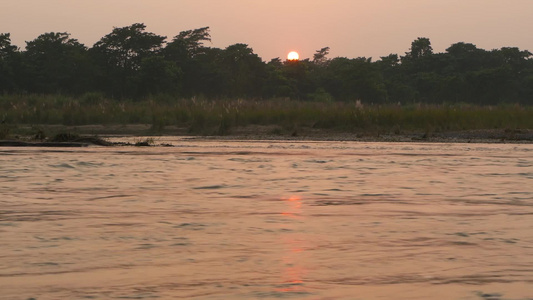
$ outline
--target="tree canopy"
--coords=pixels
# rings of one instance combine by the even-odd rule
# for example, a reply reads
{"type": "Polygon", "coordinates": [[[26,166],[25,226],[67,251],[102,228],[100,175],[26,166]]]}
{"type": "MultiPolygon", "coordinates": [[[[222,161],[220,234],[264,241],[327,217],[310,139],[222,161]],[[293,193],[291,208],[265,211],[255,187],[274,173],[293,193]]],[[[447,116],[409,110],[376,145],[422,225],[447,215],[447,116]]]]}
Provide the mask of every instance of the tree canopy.
{"type": "Polygon", "coordinates": [[[255,99],[278,97],[314,101],[360,101],[368,103],[415,103],[446,103],[463,102],[481,104],[514,103],[533,104],[533,61],[531,52],[513,47],[485,50],[471,43],[459,42],[449,46],[443,53],[434,53],[430,39],[425,37],[415,39],[406,55],[391,54],[374,61],[370,58],[329,57],[330,47],[317,49],[311,60],[288,61],[277,58],[265,63],[248,44],[241,43],[233,44],[223,49],[210,47],[210,27],[181,31],[168,42],[167,37],[148,32],[144,24],[136,23],[129,26],[115,28],[91,47],[85,46],[65,32],[49,32],[27,42],[24,51],[12,45],[10,33],[0,33],[0,93],[57,93],[79,95],[86,93],[97,92],[116,98],[136,99],[155,94],[166,94],[178,97],[234,98],[255,99]]]}

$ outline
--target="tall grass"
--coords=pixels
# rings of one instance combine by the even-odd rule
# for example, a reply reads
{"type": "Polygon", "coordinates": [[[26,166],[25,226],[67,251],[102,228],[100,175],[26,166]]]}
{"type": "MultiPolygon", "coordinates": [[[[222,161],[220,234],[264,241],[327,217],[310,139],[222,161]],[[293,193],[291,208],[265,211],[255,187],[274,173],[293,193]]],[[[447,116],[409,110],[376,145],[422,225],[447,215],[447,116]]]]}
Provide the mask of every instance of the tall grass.
{"type": "Polygon", "coordinates": [[[235,126],[258,125],[277,125],[285,128],[306,127],[329,129],[344,131],[392,131],[396,132],[418,130],[445,131],[449,130],[533,128],[533,107],[516,105],[488,106],[477,106],[466,104],[442,105],[362,105],[359,101],[349,102],[307,102],[282,99],[256,100],[230,100],[176,99],[166,96],[155,96],[139,101],[120,101],[107,98],[99,94],[90,93],[80,97],[71,97],[59,95],[0,95],[0,119],[4,117],[6,124],[60,124],[64,125],[115,124],[151,124],[154,130],[161,130],[166,126],[173,125],[189,128],[190,133],[201,133],[226,134],[235,126]]]}

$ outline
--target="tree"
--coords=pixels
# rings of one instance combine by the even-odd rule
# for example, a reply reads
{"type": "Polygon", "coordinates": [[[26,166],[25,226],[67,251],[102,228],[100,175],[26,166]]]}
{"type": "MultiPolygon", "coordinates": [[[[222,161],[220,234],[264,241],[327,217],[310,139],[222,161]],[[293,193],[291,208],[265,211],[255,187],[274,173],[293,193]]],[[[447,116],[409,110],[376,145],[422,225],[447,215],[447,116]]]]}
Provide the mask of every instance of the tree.
{"type": "Polygon", "coordinates": [[[108,34],[95,44],[91,50],[93,57],[101,68],[100,79],[100,85],[106,87],[107,92],[121,97],[128,96],[139,96],[137,93],[138,82],[135,82],[136,73],[141,67],[142,61],[148,58],[159,54],[164,44],[165,36],[161,36],[145,31],[146,26],[141,23],[136,23],[129,26],[118,28],[114,28],[110,34],[108,34]]]}
{"type": "Polygon", "coordinates": [[[259,96],[261,92],[262,86],[265,76],[265,66],[261,59],[258,55],[254,53],[252,48],[248,47],[248,45],[238,43],[227,47],[222,54],[222,63],[226,71],[228,83],[228,95],[241,97],[246,96],[250,97],[259,96]]]}
{"type": "Polygon", "coordinates": [[[205,53],[204,41],[211,41],[211,39],[209,31],[210,31],[209,27],[204,27],[198,29],[183,31],[176,35],[173,39],[165,48],[165,56],[169,59],[177,61],[181,61],[192,58],[200,54],[205,53]]]}
{"type": "Polygon", "coordinates": [[[183,31],[175,36],[171,42],[169,42],[162,52],[166,60],[171,62],[177,66],[182,71],[182,80],[181,84],[184,95],[190,96],[194,96],[199,93],[204,93],[207,89],[209,94],[219,90],[219,81],[221,78],[220,72],[216,66],[219,59],[219,53],[223,50],[210,48],[203,45],[207,41],[211,41],[209,27],[203,27],[198,29],[183,31]],[[209,82],[209,87],[205,84],[209,82]]]}
{"type": "Polygon", "coordinates": [[[17,86],[15,75],[20,68],[17,68],[17,63],[16,57],[18,57],[18,48],[11,44],[10,33],[2,33],[0,36],[0,92],[12,92],[17,86]]]}
{"type": "Polygon", "coordinates": [[[143,59],[138,72],[138,80],[137,80],[139,87],[138,91],[139,95],[156,94],[164,93],[173,94],[178,94],[181,90],[181,83],[180,81],[182,73],[180,68],[170,61],[165,60],[163,56],[151,56],[143,59]]]}
{"type": "Polygon", "coordinates": [[[479,50],[474,44],[468,43],[461,42],[453,44],[448,48],[447,47],[446,52],[455,57],[461,57],[468,54],[477,52],[479,50]]]}
{"type": "Polygon", "coordinates": [[[316,82],[313,81],[312,71],[314,67],[313,63],[308,60],[310,59],[305,59],[301,60],[285,60],[283,64],[283,77],[287,79],[289,83],[290,91],[289,97],[300,100],[309,99],[308,95],[314,93],[317,89],[316,82]]]}
{"type": "Polygon", "coordinates": [[[81,87],[83,81],[84,67],[87,67],[86,47],[75,39],[71,38],[69,33],[63,32],[52,32],[43,34],[31,41],[27,42],[26,51],[24,54],[24,61],[27,65],[28,79],[26,83],[26,87],[33,92],[38,92],[55,93],[64,91],[71,92],[81,87]]]}
{"type": "Polygon", "coordinates": [[[0,33],[0,59],[5,59],[10,55],[18,50],[17,46],[11,45],[10,33],[0,33]]]}
{"type": "Polygon", "coordinates": [[[335,58],[331,60],[326,71],[326,75],[327,80],[324,84],[324,89],[336,99],[344,101],[351,100],[361,100],[372,103],[380,103],[386,100],[386,91],[381,72],[377,65],[371,62],[371,58],[360,57],[355,59],[341,58],[335,58]]]}
{"type": "Polygon", "coordinates": [[[387,56],[380,57],[381,59],[379,62],[380,64],[385,66],[388,67],[395,67],[399,65],[400,61],[400,60],[397,54],[390,54],[387,56]]]}
{"type": "Polygon", "coordinates": [[[327,64],[328,60],[326,57],[329,53],[330,48],[328,47],[324,47],[323,49],[317,50],[313,57],[313,62],[314,64],[323,66],[323,65],[327,64]]]}
{"type": "Polygon", "coordinates": [[[533,98],[533,94],[527,92],[528,88],[531,87],[531,75],[533,71],[531,68],[531,58],[533,54],[526,50],[522,51],[518,48],[514,47],[505,47],[498,50],[494,50],[492,54],[497,58],[499,65],[500,66],[494,69],[498,74],[496,76],[500,78],[501,82],[498,82],[498,85],[491,85],[492,88],[500,85],[500,89],[497,91],[500,96],[497,102],[515,102],[521,98],[531,103],[533,98]]]}
{"type": "Polygon", "coordinates": [[[381,71],[386,90],[386,98],[388,102],[407,102],[412,101],[415,92],[408,79],[407,79],[405,67],[400,62],[400,57],[396,54],[390,54],[387,56],[380,57],[382,60],[375,62],[381,71]]]}
{"type": "Polygon", "coordinates": [[[103,55],[108,65],[112,67],[116,67],[128,70],[137,70],[140,66],[142,59],[159,52],[162,47],[166,37],[157,35],[149,32],[145,32],[146,26],[140,22],[133,25],[119,28],[114,28],[113,31],[105,36],[93,46],[93,50],[103,55]]]}
{"type": "Polygon", "coordinates": [[[267,63],[266,68],[266,78],[264,83],[262,92],[263,96],[268,98],[275,97],[290,97],[293,93],[291,86],[291,82],[285,75],[284,70],[284,66],[282,61],[279,57],[271,59],[271,61],[267,63]]]}
{"type": "Polygon", "coordinates": [[[433,54],[433,49],[432,49],[430,40],[427,38],[420,37],[413,41],[411,45],[410,52],[407,52],[405,57],[403,58],[412,59],[416,59],[433,54]]]}
{"type": "Polygon", "coordinates": [[[502,59],[504,64],[507,64],[514,68],[521,69],[526,67],[526,62],[533,54],[527,50],[523,51],[516,47],[502,47],[498,52],[502,59]]]}

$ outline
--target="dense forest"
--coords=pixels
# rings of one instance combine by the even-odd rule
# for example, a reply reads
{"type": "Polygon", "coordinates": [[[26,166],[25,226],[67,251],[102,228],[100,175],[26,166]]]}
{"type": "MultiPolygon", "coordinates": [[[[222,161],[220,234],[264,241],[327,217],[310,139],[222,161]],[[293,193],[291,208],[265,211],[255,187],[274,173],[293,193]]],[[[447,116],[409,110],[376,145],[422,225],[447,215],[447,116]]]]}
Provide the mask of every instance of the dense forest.
{"type": "Polygon", "coordinates": [[[0,94],[56,94],[79,96],[89,93],[98,93],[114,99],[142,99],[151,95],[167,95],[180,98],[200,97],[206,99],[256,99],[286,98],[308,101],[359,101],[370,104],[395,103],[468,103],[482,105],[517,103],[529,105],[533,103],[533,56],[529,51],[511,47],[491,50],[478,49],[474,44],[460,42],[452,45],[443,53],[434,53],[429,38],[419,38],[412,42],[409,52],[403,55],[391,54],[377,60],[361,57],[352,59],[343,57],[329,58],[329,47],[317,50],[312,59],[293,61],[277,58],[265,63],[247,44],[235,44],[223,49],[206,46],[211,39],[208,27],[181,32],[171,39],[146,31],[143,23],[138,23],[114,29],[89,48],[71,37],[69,33],[55,32],[45,33],[27,43],[24,52],[12,44],[9,33],[0,34],[0,94]]]}

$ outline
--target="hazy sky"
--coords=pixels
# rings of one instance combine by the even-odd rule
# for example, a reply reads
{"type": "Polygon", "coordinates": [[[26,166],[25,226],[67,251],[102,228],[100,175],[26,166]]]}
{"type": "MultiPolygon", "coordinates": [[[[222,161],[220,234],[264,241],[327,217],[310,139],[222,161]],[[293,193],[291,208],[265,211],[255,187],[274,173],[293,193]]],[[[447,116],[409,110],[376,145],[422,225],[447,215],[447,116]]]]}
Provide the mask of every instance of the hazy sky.
{"type": "Polygon", "coordinates": [[[330,57],[343,56],[351,58],[363,56],[376,59],[391,53],[404,54],[409,48],[412,41],[418,37],[429,37],[435,52],[442,52],[454,42],[469,42],[487,50],[509,46],[533,51],[533,0],[296,0],[0,0],[0,32],[9,32],[14,45],[24,48],[25,43],[46,32],[67,32],[87,46],[91,46],[115,27],[123,27],[139,22],[147,25],[147,31],[166,36],[170,39],[181,31],[208,26],[211,28],[212,42],[209,46],[223,48],[234,43],[247,43],[265,62],[275,57],[285,58],[290,49],[298,51],[302,58],[311,57],[315,51],[328,45],[331,49],[330,57]]]}

